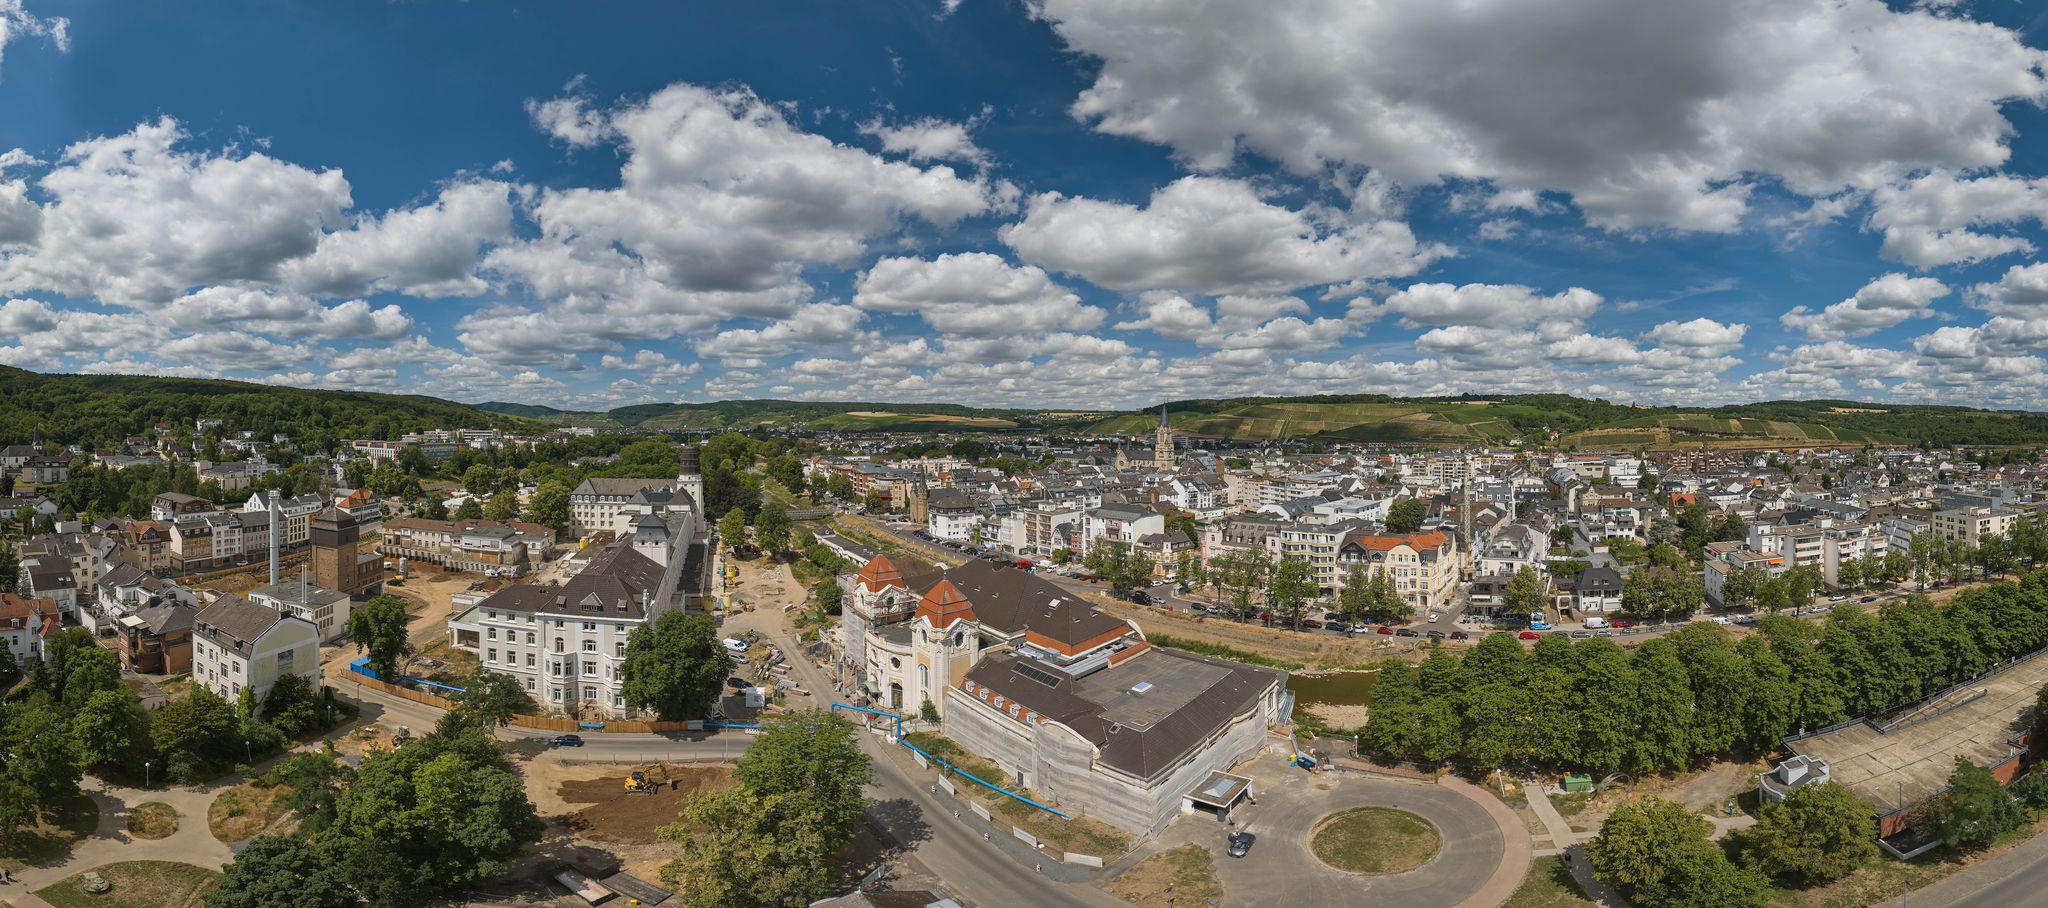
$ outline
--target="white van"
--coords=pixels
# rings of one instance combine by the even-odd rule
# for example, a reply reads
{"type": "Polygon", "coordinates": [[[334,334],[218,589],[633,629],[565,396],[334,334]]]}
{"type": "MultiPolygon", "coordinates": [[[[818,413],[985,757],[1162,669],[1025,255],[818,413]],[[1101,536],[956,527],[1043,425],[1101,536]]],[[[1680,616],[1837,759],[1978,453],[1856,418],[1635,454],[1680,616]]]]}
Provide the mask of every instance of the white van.
{"type": "Polygon", "coordinates": [[[721,641],[725,648],[730,652],[736,655],[745,653],[749,647],[748,643],[743,639],[736,637],[727,637],[721,641]]]}
{"type": "Polygon", "coordinates": [[[1597,629],[1606,627],[1609,624],[1606,618],[1594,616],[1585,618],[1582,626],[1587,629],[1597,629]]]}

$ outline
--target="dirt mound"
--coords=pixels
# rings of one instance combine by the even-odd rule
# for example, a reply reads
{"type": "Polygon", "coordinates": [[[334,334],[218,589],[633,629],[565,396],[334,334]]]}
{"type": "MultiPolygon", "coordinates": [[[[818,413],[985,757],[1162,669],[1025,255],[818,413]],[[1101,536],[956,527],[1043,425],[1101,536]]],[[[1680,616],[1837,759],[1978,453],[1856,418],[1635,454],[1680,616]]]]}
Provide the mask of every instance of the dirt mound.
{"type": "Polygon", "coordinates": [[[672,766],[667,769],[674,783],[662,787],[653,794],[626,794],[623,789],[626,771],[596,780],[566,781],[558,787],[558,795],[565,802],[590,805],[565,817],[565,823],[581,837],[618,844],[647,844],[656,841],[655,829],[676,822],[683,804],[691,794],[700,791],[722,789],[734,784],[733,768],[727,764],[698,766],[672,766]]]}

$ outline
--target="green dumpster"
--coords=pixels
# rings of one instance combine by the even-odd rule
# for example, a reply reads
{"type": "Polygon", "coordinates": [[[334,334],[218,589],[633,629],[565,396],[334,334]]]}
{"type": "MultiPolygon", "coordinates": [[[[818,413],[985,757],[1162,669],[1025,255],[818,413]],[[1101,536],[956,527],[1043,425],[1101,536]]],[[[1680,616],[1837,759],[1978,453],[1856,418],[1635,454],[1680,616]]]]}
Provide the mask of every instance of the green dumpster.
{"type": "Polygon", "coordinates": [[[1564,780],[1564,790],[1568,793],[1590,792],[1593,788],[1593,782],[1589,774],[1568,774],[1564,780]]]}

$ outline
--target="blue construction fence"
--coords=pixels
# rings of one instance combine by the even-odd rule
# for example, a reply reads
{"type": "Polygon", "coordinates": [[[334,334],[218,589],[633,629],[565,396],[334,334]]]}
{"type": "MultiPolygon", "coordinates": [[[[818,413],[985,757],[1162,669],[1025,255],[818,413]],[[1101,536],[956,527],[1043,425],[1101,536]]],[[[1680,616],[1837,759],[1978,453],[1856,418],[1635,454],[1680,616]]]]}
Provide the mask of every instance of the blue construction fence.
{"type": "Polygon", "coordinates": [[[349,663],[350,671],[372,679],[394,684],[407,684],[420,685],[442,691],[459,694],[465,692],[465,689],[414,677],[400,675],[393,679],[386,679],[370,668],[368,657],[362,657],[349,663]]]}
{"type": "Polygon", "coordinates": [[[902,716],[893,713],[842,703],[833,703],[830,710],[835,713],[843,709],[890,719],[894,722],[893,737],[898,744],[963,778],[1022,803],[1065,819],[1072,819],[1071,815],[980,778],[963,770],[956,765],[908,742],[902,732],[902,716]]]}

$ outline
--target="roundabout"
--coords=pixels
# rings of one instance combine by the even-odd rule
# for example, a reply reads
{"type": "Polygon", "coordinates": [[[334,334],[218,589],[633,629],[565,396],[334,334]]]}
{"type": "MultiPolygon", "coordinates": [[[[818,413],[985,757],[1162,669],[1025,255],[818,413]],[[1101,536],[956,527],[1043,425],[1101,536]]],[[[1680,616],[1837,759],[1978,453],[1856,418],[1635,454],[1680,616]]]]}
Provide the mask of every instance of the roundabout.
{"type": "Polygon", "coordinates": [[[1442,847],[1442,837],[1434,825],[1414,813],[1393,808],[1368,806],[1353,808],[1329,815],[1318,822],[1309,835],[1310,852],[1325,864],[1342,871],[1363,875],[1403,873],[1424,866],[1438,854],[1442,847]]]}
{"type": "MultiPolygon", "coordinates": [[[[1257,835],[1257,845],[1242,859],[1223,855],[1225,833],[1219,824],[1194,823],[1185,833],[1214,850],[1217,870],[1223,879],[1226,905],[1326,905],[1369,904],[1451,906],[1482,903],[1476,900],[1508,857],[1508,845],[1492,813],[1450,786],[1349,773],[1306,774],[1269,755],[1235,771],[1254,777],[1258,802],[1234,815],[1237,828],[1257,835]]],[[[1526,856],[1514,866],[1508,892],[1519,879],[1526,856]]],[[[1484,900],[1489,905],[1506,896],[1502,893],[1484,900]]]]}

